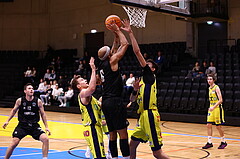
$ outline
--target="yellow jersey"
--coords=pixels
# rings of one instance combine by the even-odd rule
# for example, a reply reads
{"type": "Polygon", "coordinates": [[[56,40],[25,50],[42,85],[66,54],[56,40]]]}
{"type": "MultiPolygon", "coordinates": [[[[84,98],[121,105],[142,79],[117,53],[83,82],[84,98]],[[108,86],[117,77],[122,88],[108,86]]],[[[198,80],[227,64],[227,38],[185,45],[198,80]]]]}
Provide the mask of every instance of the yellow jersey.
{"type": "Polygon", "coordinates": [[[82,122],[84,126],[93,125],[97,125],[101,126],[102,125],[101,122],[102,121],[101,116],[101,109],[99,105],[98,104],[98,100],[92,96],[91,99],[90,103],[87,105],[82,104],[81,99],[80,101],[80,97],[78,97],[79,104],[82,115],[82,122]]]}
{"type": "Polygon", "coordinates": [[[214,106],[219,100],[216,92],[216,88],[220,87],[218,85],[214,85],[211,89],[209,86],[209,95],[210,107],[214,106]]]}
{"type": "Polygon", "coordinates": [[[139,108],[137,112],[139,114],[143,112],[144,110],[155,109],[157,110],[157,99],[156,94],[157,96],[156,82],[156,78],[153,84],[152,85],[148,84],[145,84],[143,80],[143,78],[142,77],[139,83],[141,85],[142,83],[142,85],[139,90],[139,92],[137,98],[137,102],[139,106],[139,108]]]}

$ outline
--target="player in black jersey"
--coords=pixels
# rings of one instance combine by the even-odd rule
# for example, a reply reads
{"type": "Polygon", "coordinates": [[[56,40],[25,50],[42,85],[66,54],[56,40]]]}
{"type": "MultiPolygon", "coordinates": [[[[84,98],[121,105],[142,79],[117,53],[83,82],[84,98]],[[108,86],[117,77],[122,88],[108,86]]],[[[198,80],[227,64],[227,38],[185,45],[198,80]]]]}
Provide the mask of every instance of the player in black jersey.
{"type": "Polygon", "coordinates": [[[38,123],[40,119],[40,114],[42,119],[45,126],[45,130],[49,133],[49,136],[51,134],[47,123],[46,115],[44,111],[43,105],[40,99],[39,99],[33,96],[34,92],[32,84],[29,83],[24,86],[24,90],[25,96],[22,97],[17,99],[14,107],[11,111],[9,116],[7,120],[3,125],[4,130],[5,129],[9,123],[9,122],[13,117],[16,113],[18,110],[18,120],[19,122],[12,135],[13,137],[11,145],[8,148],[6,152],[5,159],[9,159],[12,154],[13,150],[14,150],[21,140],[23,138],[27,135],[31,135],[34,139],[39,140],[43,143],[42,149],[43,155],[43,159],[47,159],[49,147],[49,140],[47,136],[38,123]]]}
{"type": "Polygon", "coordinates": [[[98,54],[99,59],[101,60],[99,66],[100,73],[103,84],[102,107],[103,112],[105,116],[110,135],[110,140],[109,145],[112,157],[117,158],[118,157],[117,142],[117,133],[120,137],[120,147],[122,154],[123,158],[128,159],[130,154],[129,148],[127,128],[129,124],[127,120],[127,115],[126,106],[123,105],[122,101],[122,97],[121,97],[123,89],[123,85],[121,75],[119,69],[118,63],[124,55],[128,47],[128,42],[126,38],[119,28],[116,24],[109,25],[109,27],[115,36],[113,45],[111,50],[107,45],[99,49],[98,54]],[[118,45],[120,41],[120,46],[118,45]]]}
{"type": "Polygon", "coordinates": [[[162,139],[160,125],[160,117],[157,106],[157,97],[156,80],[154,72],[157,72],[158,67],[156,63],[151,59],[145,60],[141,52],[136,39],[130,26],[129,20],[123,20],[124,28],[122,29],[129,33],[129,36],[132,44],[133,50],[142,68],[143,68],[142,77],[134,83],[134,90],[131,95],[130,100],[132,102],[136,100],[139,106],[137,113],[140,115],[137,126],[134,131],[131,137],[130,146],[130,159],[136,159],[136,150],[140,142],[145,142],[149,141],[149,145],[151,148],[154,157],[160,159],[170,159],[161,149],[162,145],[162,139]]]}

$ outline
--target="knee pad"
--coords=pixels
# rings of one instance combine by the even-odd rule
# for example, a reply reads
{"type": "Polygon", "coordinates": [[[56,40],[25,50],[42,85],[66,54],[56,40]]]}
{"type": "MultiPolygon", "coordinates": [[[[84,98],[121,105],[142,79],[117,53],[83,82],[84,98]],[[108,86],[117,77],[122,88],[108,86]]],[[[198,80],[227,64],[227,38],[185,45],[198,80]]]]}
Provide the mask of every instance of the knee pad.
{"type": "Polygon", "coordinates": [[[123,157],[130,156],[130,150],[129,146],[128,139],[120,139],[120,147],[122,154],[123,157]]]}

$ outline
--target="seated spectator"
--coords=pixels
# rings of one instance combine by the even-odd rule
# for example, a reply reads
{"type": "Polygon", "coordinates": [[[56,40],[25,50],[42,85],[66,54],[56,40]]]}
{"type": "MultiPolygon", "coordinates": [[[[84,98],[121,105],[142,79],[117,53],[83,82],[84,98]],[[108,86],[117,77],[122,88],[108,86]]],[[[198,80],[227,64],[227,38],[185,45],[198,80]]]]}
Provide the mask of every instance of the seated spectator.
{"type": "Polygon", "coordinates": [[[44,81],[41,77],[39,85],[36,91],[35,89],[34,92],[35,94],[36,92],[41,94],[46,92],[47,90],[47,83],[48,82],[44,81]]]}
{"type": "Polygon", "coordinates": [[[40,97],[41,100],[44,105],[50,105],[49,101],[50,97],[50,95],[51,95],[53,90],[50,86],[50,85],[51,84],[47,85],[47,92],[46,90],[45,94],[41,94],[40,97]]]}
{"type": "Polygon", "coordinates": [[[58,56],[56,62],[56,68],[55,66],[56,70],[60,70],[62,67],[63,63],[60,57],[61,56],[58,56]]]}
{"type": "Polygon", "coordinates": [[[63,88],[59,88],[59,86],[57,83],[54,90],[53,88],[52,95],[53,102],[56,101],[58,101],[58,97],[62,94],[64,93],[63,88]]]}
{"type": "Polygon", "coordinates": [[[74,94],[73,90],[71,86],[69,86],[68,89],[69,90],[65,92],[63,96],[59,96],[58,99],[59,100],[61,104],[60,103],[59,107],[66,107],[67,100],[70,100],[74,94]]]}
{"type": "Polygon", "coordinates": [[[82,60],[80,60],[79,63],[78,69],[76,70],[76,74],[82,76],[84,72],[84,65],[82,60]]]}
{"type": "Polygon", "coordinates": [[[51,61],[49,66],[47,67],[50,69],[55,70],[56,65],[56,61],[54,57],[52,60],[53,61],[51,61]]]}
{"type": "Polygon", "coordinates": [[[162,56],[162,52],[160,51],[157,52],[157,58],[156,56],[155,61],[158,65],[158,69],[159,71],[157,72],[161,72],[162,70],[162,68],[164,64],[165,60],[164,56],[162,56]]]}
{"type": "Polygon", "coordinates": [[[216,75],[216,66],[215,68],[214,64],[212,60],[209,65],[210,65],[208,68],[208,72],[206,73],[216,75]]]}
{"type": "Polygon", "coordinates": [[[51,73],[50,74],[50,69],[47,69],[45,74],[44,75],[44,80],[47,81],[45,80],[49,81],[51,73]]]}
{"type": "Polygon", "coordinates": [[[205,76],[208,74],[206,73],[208,68],[207,62],[205,61],[203,61],[202,66],[200,70],[200,73],[201,71],[204,75],[205,76]]]}
{"type": "Polygon", "coordinates": [[[201,68],[198,61],[197,63],[196,61],[195,65],[192,70],[192,74],[193,78],[202,77],[204,76],[203,72],[201,72],[201,68]]]}
{"type": "Polygon", "coordinates": [[[56,75],[55,70],[52,70],[50,75],[49,78],[50,81],[54,81],[56,79],[56,75]]]}
{"type": "Polygon", "coordinates": [[[24,73],[24,78],[25,76],[24,82],[27,83],[33,83],[32,75],[32,71],[30,67],[27,67],[27,69],[24,73]]]}
{"type": "Polygon", "coordinates": [[[56,88],[56,84],[58,84],[57,81],[58,80],[53,80],[55,81],[50,81],[51,85],[51,88],[54,89],[56,88]]]}
{"type": "Polygon", "coordinates": [[[130,73],[130,75],[126,82],[126,84],[125,88],[127,93],[130,94],[131,93],[133,89],[133,85],[135,81],[135,78],[133,74],[134,73],[130,73]]]}
{"type": "Polygon", "coordinates": [[[122,77],[123,85],[126,86],[127,77],[126,74],[123,74],[122,77]]]}

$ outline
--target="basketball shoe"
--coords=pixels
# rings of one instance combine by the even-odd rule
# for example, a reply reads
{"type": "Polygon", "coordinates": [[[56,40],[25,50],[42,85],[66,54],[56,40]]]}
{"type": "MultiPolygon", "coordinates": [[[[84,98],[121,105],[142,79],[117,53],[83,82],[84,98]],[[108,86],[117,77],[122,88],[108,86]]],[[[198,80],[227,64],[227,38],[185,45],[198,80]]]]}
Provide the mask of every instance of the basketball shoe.
{"type": "Polygon", "coordinates": [[[213,147],[213,144],[208,142],[207,142],[205,146],[202,147],[202,149],[207,149],[213,147]]]}
{"type": "Polygon", "coordinates": [[[219,149],[224,149],[227,145],[227,143],[225,142],[221,142],[221,143],[218,148],[219,149]]]}

